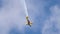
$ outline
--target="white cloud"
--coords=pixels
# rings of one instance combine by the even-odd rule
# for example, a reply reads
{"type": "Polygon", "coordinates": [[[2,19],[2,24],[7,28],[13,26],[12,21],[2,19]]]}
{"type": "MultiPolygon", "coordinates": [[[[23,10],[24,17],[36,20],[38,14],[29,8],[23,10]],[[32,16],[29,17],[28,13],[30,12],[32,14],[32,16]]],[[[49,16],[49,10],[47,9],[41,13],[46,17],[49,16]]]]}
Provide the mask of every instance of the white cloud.
{"type": "Polygon", "coordinates": [[[60,9],[58,5],[56,5],[51,7],[50,6],[50,10],[52,14],[45,22],[45,24],[42,30],[42,34],[60,34],[60,9]]]}
{"type": "Polygon", "coordinates": [[[24,27],[26,22],[25,22],[25,12],[24,12],[24,7],[23,7],[23,4],[22,4],[24,0],[5,0],[5,1],[3,0],[5,2],[5,5],[2,8],[0,8],[0,34],[8,34],[9,30],[11,30],[11,28],[13,28],[14,27],[17,26],[20,31],[24,31],[24,27]],[[7,2],[6,2],[7,1],[7,2]]]}

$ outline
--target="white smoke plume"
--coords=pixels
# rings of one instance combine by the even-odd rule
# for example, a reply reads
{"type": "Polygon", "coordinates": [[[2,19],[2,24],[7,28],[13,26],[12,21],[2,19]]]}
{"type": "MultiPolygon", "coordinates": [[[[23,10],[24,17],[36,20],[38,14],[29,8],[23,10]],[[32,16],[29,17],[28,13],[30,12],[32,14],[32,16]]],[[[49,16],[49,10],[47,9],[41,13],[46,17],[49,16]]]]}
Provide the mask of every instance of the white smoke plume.
{"type": "Polygon", "coordinates": [[[24,5],[26,16],[28,16],[28,12],[26,4],[26,1],[24,1],[24,5]]]}

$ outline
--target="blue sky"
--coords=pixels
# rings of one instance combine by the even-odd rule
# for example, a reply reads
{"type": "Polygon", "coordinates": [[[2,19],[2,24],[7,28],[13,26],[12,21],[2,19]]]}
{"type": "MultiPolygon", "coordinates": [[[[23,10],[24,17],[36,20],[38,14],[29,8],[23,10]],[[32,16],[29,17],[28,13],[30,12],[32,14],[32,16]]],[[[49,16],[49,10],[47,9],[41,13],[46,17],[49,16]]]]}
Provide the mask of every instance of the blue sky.
{"type": "Polygon", "coordinates": [[[25,0],[27,1],[23,0],[0,0],[0,34],[60,34],[60,0],[25,0]],[[32,27],[29,27],[28,25],[24,25],[26,24],[26,18],[25,20],[26,14],[25,16],[25,11],[24,6],[25,8],[24,3],[25,2],[26,2],[28,14],[29,14],[29,17],[33,24],[32,23],[32,27]]]}

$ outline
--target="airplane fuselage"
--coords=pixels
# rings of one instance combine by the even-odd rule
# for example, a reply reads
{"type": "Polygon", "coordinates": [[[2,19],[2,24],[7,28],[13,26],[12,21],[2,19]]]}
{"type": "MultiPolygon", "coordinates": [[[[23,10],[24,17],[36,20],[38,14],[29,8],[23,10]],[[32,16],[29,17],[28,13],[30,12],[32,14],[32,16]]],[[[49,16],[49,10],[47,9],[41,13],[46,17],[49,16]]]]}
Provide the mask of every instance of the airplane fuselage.
{"type": "Polygon", "coordinates": [[[31,21],[27,20],[29,26],[31,26],[30,23],[30,22],[31,21]]]}
{"type": "Polygon", "coordinates": [[[27,26],[28,24],[31,28],[31,23],[28,18],[27,16],[26,18],[27,22],[27,26]]]}

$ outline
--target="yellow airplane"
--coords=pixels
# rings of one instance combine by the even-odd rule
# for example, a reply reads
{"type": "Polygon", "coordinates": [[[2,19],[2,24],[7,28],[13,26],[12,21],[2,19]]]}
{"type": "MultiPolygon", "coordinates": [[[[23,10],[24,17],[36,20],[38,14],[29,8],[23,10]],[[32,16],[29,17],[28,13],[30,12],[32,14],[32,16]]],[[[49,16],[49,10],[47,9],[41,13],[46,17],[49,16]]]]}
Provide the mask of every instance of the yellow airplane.
{"type": "Polygon", "coordinates": [[[27,21],[26,25],[29,25],[31,28],[32,23],[31,20],[30,22],[28,16],[26,16],[26,21],[27,21]]]}

